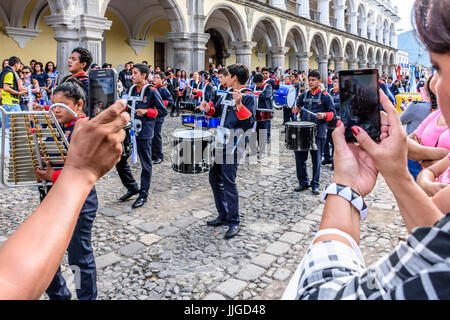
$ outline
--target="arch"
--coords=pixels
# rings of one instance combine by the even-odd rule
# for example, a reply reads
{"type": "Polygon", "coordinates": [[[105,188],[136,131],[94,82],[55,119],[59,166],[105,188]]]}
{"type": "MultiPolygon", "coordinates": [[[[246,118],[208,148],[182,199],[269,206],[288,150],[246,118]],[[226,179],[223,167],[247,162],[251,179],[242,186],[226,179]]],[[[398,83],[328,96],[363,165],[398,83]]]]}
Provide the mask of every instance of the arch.
{"type": "MultiPolygon", "coordinates": [[[[153,23],[166,17],[164,10],[160,6],[156,5],[151,5],[146,7],[136,15],[133,19],[133,23],[131,26],[131,35],[133,39],[139,39],[141,33],[145,27],[144,33],[147,33],[149,29],[153,23]],[[151,22],[149,26],[145,26],[151,22]]],[[[142,38],[145,39],[145,37],[142,38]]]]}
{"type": "MultiPolygon", "coordinates": [[[[207,16],[205,20],[205,31],[207,31],[207,26],[209,21],[215,14],[219,13],[225,16],[229,23],[230,29],[231,27],[231,32],[230,37],[232,41],[246,41],[247,37],[245,25],[244,21],[242,17],[236,9],[232,6],[228,4],[218,4],[211,9],[207,16]]],[[[221,28],[219,29],[225,30],[224,26],[214,26],[215,29],[221,28]]]]}
{"type": "Polygon", "coordinates": [[[368,60],[367,58],[366,49],[364,45],[362,44],[361,43],[358,47],[356,54],[356,56],[359,61],[363,61],[368,60]]]}
{"type": "MultiPolygon", "coordinates": [[[[177,4],[176,0],[157,0],[156,6],[157,5],[163,9],[168,20],[170,24],[172,32],[186,32],[186,24],[184,16],[181,11],[177,4]]],[[[134,24],[133,31],[139,28],[139,26],[145,18],[145,16],[150,14],[143,7],[138,10],[142,13],[139,16],[139,21],[134,24]]],[[[112,9],[111,2],[115,0],[105,0],[101,8],[100,13],[101,16],[105,16],[107,9],[112,9]]],[[[129,28],[129,33],[127,29],[127,34],[132,34],[131,28],[129,28]]],[[[147,21],[143,23],[142,27],[148,22],[148,18],[147,21]]],[[[148,7],[155,6],[156,5],[151,5],[148,7]]],[[[120,3],[124,3],[121,0],[120,3]]],[[[51,1],[56,1],[54,0],[48,0],[51,1]]],[[[143,30],[141,29],[139,32],[143,30]]],[[[135,21],[135,19],[132,20],[135,21]]]]}
{"type": "Polygon", "coordinates": [[[284,43],[287,48],[289,42],[293,44],[296,51],[297,52],[305,52],[307,51],[306,44],[306,39],[302,30],[298,26],[294,26],[287,32],[284,43]]]}
{"type": "Polygon", "coordinates": [[[380,48],[379,47],[376,51],[376,53],[375,60],[378,65],[381,65],[382,63],[382,52],[380,48]]]}
{"type": "MultiPolygon", "coordinates": [[[[124,16],[119,11],[112,7],[108,7],[107,11],[108,10],[111,12],[121,21],[129,39],[132,39],[131,29],[126,20],[124,16]]],[[[106,16],[106,11],[105,14],[106,16]]]]}
{"type": "Polygon", "coordinates": [[[348,41],[346,44],[344,54],[344,55],[347,60],[351,59],[350,60],[356,59],[355,53],[356,54],[355,46],[353,42],[354,41],[348,41]]]}
{"type": "Polygon", "coordinates": [[[387,49],[385,52],[384,50],[383,57],[383,65],[387,66],[389,62],[388,59],[388,54],[387,49]]]}
{"type": "Polygon", "coordinates": [[[325,57],[327,52],[326,49],[327,47],[325,38],[322,33],[318,32],[316,32],[311,38],[310,45],[309,43],[309,48],[312,48],[315,52],[317,57],[320,58],[325,57]]]}
{"type": "Polygon", "coordinates": [[[263,25],[267,32],[266,37],[266,39],[269,45],[273,47],[280,47],[281,45],[281,34],[275,22],[272,18],[268,16],[264,16],[259,19],[256,23],[252,31],[252,40],[255,36],[255,33],[257,28],[261,24],[263,25]]]}
{"type": "Polygon", "coordinates": [[[28,26],[28,28],[33,29],[37,29],[42,18],[44,13],[49,6],[48,1],[46,0],[39,0],[35,5],[30,15],[28,26]]]}
{"type": "Polygon", "coordinates": [[[390,54],[389,60],[389,64],[390,66],[394,66],[395,64],[395,55],[392,51],[390,54]]]}
{"type": "Polygon", "coordinates": [[[358,7],[358,16],[360,16],[362,18],[367,18],[366,7],[365,9],[364,3],[360,3],[358,7]]]}
{"type": "Polygon", "coordinates": [[[1,5],[0,6],[0,21],[2,21],[4,26],[9,26],[10,24],[8,16],[7,17],[6,13],[1,5]]]}
{"type": "Polygon", "coordinates": [[[339,38],[335,37],[331,39],[330,45],[328,51],[327,51],[329,55],[331,55],[332,58],[343,57],[343,47],[339,38]]]}
{"type": "Polygon", "coordinates": [[[374,49],[373,47],[369,47],[367,51],[367,59],[369,63],[376,63],[375,57],[374,54],[374,49]]]}

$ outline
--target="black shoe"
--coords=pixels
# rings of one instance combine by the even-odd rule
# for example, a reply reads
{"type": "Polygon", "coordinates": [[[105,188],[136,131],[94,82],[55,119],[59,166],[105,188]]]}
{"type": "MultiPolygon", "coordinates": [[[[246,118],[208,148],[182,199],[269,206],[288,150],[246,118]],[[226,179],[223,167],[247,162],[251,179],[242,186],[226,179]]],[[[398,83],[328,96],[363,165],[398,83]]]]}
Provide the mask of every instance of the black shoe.
{"type": "Polygon", "coordinates": [[[124,202],[126,201],[135,195],[139,193],[139,190],[134,190],[136,191],[129,191],[123,196],[119,199],[120,202],[124,202]]]}
{"type": "Polygon", "coordinates": [[[133,203],[132,208],[135,209],[141,207],[147,202],[147,198],[139,196],[137,200],[133,203]]]}
{"type": "Polygon", "coordinates": [[[240,229],[239,226],[230,226],[224,237],[226,239],[230,239],[236,236],[238,233],[240,229]]]}
{"type": "Polygon", "coordinates": [[[306,185],[304,186],[300,186],[294,189],[295,192],[302,192],[310,188],[310,185],[306,185]]]}
{"type": "Polygon", "coordinates": [[[315,195],[320,195],[320,193],[317,188],[313,188],[312,190],[312,194],[315,195]]]}
{"type": "Polygon", "coordinates": [[[157,159],[153,161],[153,164],[157,164],[155,165],[160,164],[163,162],[163,159],[157,159]]]}
{"type": "Polygon", "coordinates": [[[322,165],[324,165],[333,164],[333,161],[331,160],[326,160],[326,159],[322,161],[322,165]]]}
{"type": "Polygon", "coordinates": [[[219,220],[220,219],[216,219],[212,221],[208,221],[207,224],[207,226],[217,227],[220,226],[229,224],[225,221],[219,220]]]}

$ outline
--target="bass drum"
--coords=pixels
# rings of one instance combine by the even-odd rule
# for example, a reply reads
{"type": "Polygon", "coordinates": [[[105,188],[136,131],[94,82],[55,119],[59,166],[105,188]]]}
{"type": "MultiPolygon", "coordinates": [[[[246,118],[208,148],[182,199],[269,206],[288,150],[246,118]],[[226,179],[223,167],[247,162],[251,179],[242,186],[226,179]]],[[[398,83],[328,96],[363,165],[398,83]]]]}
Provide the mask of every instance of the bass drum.
{"type": "Polygon", "coordinates": [[[289,91],[287,97],[287,106],[291,108],[294,107],[297,101],[297,89],[296,91],[295,87],[291,86],[289,89],[289,91]]]}
{"type": "Polygon", "coordinates": [[[214,136],[210,131],[202,130],[183,130],[173,133],[171,140],[172,151],[171,156],[171,163],[174,171],[185,174],[198,174],[208,172],[212,167],[214,163],[214,159],[213,155],[214,149],[214,136]]]}
{"type": "Polygon", "coordinates": [[[317,150],[316,138],[317,132],[317,124],[310,122],[303,121],[305,122],[292,122],[286,123],[285,137],[286,147],[287,149],[295,151],[303,151],[301,152],[317,150]]]}

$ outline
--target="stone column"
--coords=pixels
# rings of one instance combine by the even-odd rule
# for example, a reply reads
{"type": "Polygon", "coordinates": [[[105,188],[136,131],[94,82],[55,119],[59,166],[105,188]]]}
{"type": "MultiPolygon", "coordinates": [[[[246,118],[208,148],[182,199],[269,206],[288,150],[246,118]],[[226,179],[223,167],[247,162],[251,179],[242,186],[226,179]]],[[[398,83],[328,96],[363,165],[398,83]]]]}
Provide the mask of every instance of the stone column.
{"type": "Polygon", "coordinates": [[[338,72],[344,69],[344,58],[342,57],[336,57],[334,58],[335,64],[335,71],[338,72]]]}
{"type": "Polygon", "coordinates": [[[383,71],[383,67],[382,63],[377,63],[376,65],[376,69],[378,69],[380,76],[382,75],[383,71]]]}
{"type": "Polygon", "coordinates": [[[368,60],[360,60],[358,61],[359,67],[359,69],[366,69],[368,68],[367,61],[368,60]]]}
{"type": "Polygon", "coordinates": [[[310,11],[309,0],[297,0],[297,14],[302,17],[304,17],[310,19],[310,11]]]}
{"type": "Polygon", "coordinates": [[[358,34],[357,25],[357,13],[355,12],[350,12],[352,13],[348,13],[348,16],[347,14],[349,20],[350,28],[349,32],[356,35],[358,34]]]}
{"type": "Polygon", "coordinates": [[[329,4],[330,0],[318,0],[318,10],[320,13],[320,20],[319,22],[326,25],[330,25],[329,8],[329,4]]]}
{"type": "Polygon", "coordinates": [[[387,74],[388,76],[391,72],[390,71],[389,65],[383,65],[382,68],[382,72],[387,74]]]}
{"type": "Polygon", "coordinates": [[[376,35],[377,37],[376,31],[376,27],[374,23],[373,23],[369,25],[370,33],[370,40],[375,41],[376,41],[376,35]]]}
{"type": "Polygon", "coordinates": [[[312,53],[308,52],[306,53],[299,53],[299,72],[305,71],[307,73],[309,69],[309,62],[310,58],[312,55],[312,53]]]}
{"type": "Polygon", "coordinates": [[[322,81],[325,85],[325,86],[327,85],[328,73],[328,65],[330,56],[323,56],[318,59],[319,73],[320,71],[322,81]]]}
{"type": "Polygon", "coordinates": [[[368,68],[371,69],[375,69],[376,67],[376,61],[372,60],[368,62],[368,68]]]}
{"type": "Polygon", "coordinates": [[[103,36],[104,31],[110,29],[112,22],[107,19],[108,18],[94,16],[84,15],[80,15],[80,38],[82,46],[88,49],[91,53],[93,58],[93,62],[101,65],[104,63],[102,54],[103,36]]]}
{"type": "Polygon", "coordinates": [[[391,47],[395,48],[396,50],[398,46],[398,35],[395,33],[391,33],[391,47]]]}
{"type": "Polygon", "coordinates": [[[382,43],[383,43],[383,29],[381,28],[382,29],[377,29],[377,42],[382,43]]]}
{"type": "Polygon", "coordinates": [[[172,64],[175,69],[185,69],[188,74],[193,72],[191,59],[192,55],[192,43],[190,38],[190,34],[186,33],[166,33],[166,38],[172,42],[174,51],[173,64],[172,64]]]}
{"type": "Polygon", "coordinates": [[[384,30],[384,44],[388,46],[390,45],[390,37],[389,30],[384,30]]]}
{"type": "Polygon", "coordinates": [[[293,70],[297,69],[298,65],[298,54],[294,52],[294,53],[289,54],[289,68],[293,70]]]}
{"type": "Polygon", "coordinates": [[[334,18],[338,19],[337,20],[337,24],[336,27],[337,29],[345,31],[345,11],[346,7],[345,4],[338,4],[340,5],[335,5],[331,7],[334,9],[334,18]]]}
{"type": "Polygon", "coordinates": [[[192,47],[192,59],[191,63],[193,72],[194,71],[200,71],[205,69],[205,61],[206,45],[208,42],[210,35],[207,33],[192,33],[191,35],[192,47]]]}
{"type": "Polygon", "coordinates": [[[368,33],[367,20],[366,18],[361,18],[359,21],[359,27],[361,30],[361,32],[360,36],[364,38],[366,38],[368,37],[368,33]]]}
{"type": "Polygon", "coordinates": [[[357,69],[357,64],[356,66],[357,60],[355,59],[347,59],[348,66],[348,70],[353,70],[357,69]]]}
{"type": "Polygon", "coordinates": [[[286,4],[286,0],[270,0],[269,3],[272,6],[280,9],[285,10],[287,9],[286,4]]]}
{"type": "Polygon", "coordinates": [[[272,68],[274,69],[278,67],[279,68],[285,69],[285,58],[286,54],[289,49],[290,48],[284,47],[270,47],[269,50],[272,56],[272,68]]]}
{"type": "Polygon", "coordinates": [[[254,47],[255,47],[257,43],[255,42],[245,41],[241,41],[239,42],[232,42],[232,47],[235,47],[236,61],[236,63],[245,65],[251,70],[251,65],[252,51],[254,47]]]}
{"type": "Polygon", "coordinates": [[[56,15],[46,16],[45,19],[46,23],[53,28],[55,32],[54,37],[57,42],[57,60],[56,60],[61,80],[64,76],[69,75],[68,66],[68,61],[72,51],[76,47],[80,46],[79,35],[79,30],[76,25],[75,20],[76,20],[74,15],[56,15]]]}

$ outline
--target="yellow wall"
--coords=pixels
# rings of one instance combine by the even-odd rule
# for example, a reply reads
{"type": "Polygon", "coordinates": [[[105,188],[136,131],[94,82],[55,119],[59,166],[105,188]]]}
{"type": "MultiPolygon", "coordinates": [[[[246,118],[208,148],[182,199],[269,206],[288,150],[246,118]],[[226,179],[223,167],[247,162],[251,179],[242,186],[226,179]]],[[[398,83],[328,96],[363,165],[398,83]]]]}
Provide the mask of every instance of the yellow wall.
{"type": "MultiPolygon", "coordinates": [[[[56,63],[56,54],[57,44],[55,39],[54,41],[54,32],[52,28],[46,25],[45,20],[42,18],[39,24],[39,29],[43,32],[27,43],[25,48],[21,49],[15,41],[7,36],[4,32],[0,31],[0,57],[1,60],[6,59],[12,56],[16,56],[20,58],[25,65],[29,64],[30,60],[34,59],[40,61],[44,64],[48,61],[52,61],[56,63]]],[[[43,16],[50,15],[50,11],[48,8],[43,16]]],[[[3,21],[0,20],[0,30],[3,28],[3,21]]]]}
{"type": "Polygon", "coordinates": [[[171,31],[170,24],[167,19],[163,19],[159,20],[152,25],[148,33],[146,41],[150,41],[148,45],[142,49],[138,56],[127,42],[127,35],[122,23],[113,13],[107,10],[106,16],[112,23],[111,29],[105,33],[106,43],[106,61],[115,67],[118,65],[122,65],[128,61],[139,62],[146,60],[149,64],[154,65],[154,45],[155,37],[165,38],[165,33],[171,31]]]}
{"type": "Polygon", "coordinates": [[[328,69],[335,70],[335,61],[333,60],[331,60],[331,62],[328,67],[328,69]]]}
{"type": "Polygon", "coordinates": [[[227,58],[226,61],[226,66],[229,66],[236,63],[236,55],[234,54],[232,55],[230,56],[232,57],[227,58]]]}
{"type": "MultiPolygon", "coordinates": [[[[314,51],[312,51],[312,56],[310,57],[309,64],[309,68],[315,70],[313,69],[318,69],[318,63],[316,57],[316,55],[314,51]]],[[[307,71],[309,70],[304,70],[307,71]]]]}
{"type": "Polygon", "coordinates": [[[261,67],[265,67],[266,65],[266,55],[263,55],[261,59],[258,58],[257,53],[257,49],[255,48],[253,48],[252,53],[251,66],[251,70],[255,70],[257,66],[261,67]]]}

